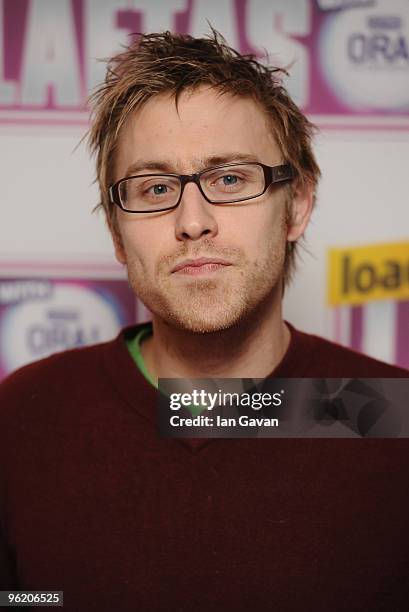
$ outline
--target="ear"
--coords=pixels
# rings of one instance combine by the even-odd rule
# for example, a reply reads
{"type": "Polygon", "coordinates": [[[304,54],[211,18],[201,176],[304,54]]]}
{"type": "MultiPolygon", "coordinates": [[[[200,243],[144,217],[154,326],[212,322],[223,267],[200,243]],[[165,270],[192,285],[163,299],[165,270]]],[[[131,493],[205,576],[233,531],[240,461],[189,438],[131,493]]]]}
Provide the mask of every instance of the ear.
{"type": "Polygon", "coordinates": [[[303,184],[297,184],[293,189],[291,208],[287,228],[287,241],[294,242],[303,235],[310,219],[313,207],[314,197],[314,187],[310,182],[306,182],[303,184]]]}
{"type": "Polygon", "coordinates": [[[116,227],[115,221],[109,221],[108,224],[109,229],[112,239],[114,247],[115,256],[118,262],[125,265],[127,262],[126,255],[121,236],[118,227],[116,227]]]}

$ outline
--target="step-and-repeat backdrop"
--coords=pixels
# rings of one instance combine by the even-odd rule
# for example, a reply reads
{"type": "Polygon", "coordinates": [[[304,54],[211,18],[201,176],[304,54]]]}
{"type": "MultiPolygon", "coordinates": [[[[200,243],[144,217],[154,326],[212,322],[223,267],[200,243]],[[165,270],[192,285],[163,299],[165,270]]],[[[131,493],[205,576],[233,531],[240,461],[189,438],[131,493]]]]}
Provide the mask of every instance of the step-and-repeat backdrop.
{"type": "Polygon", "coordinates": [[[104,78],[105,64],[97,60],[111,56],[137,32],[171,30],[200,36],[209,31],[209,22],[237,49],[289,68],[288,88],[297,102],[321,130],[317,152],[324,174],[319,206],[311,232],[311,247],[319,264],[305,262],[286,300],[291,319],[309,331],[316,331],[347,345],[409,368],[409,229],[407,167],[409,154],[409,0],[0,0],[0,135],[1,139],[0,310],[0,377],[23,364],[56,351],[112,338],[120,327],[150,316],[129,290],[123,270],[116,266],[101,222],[91,233],[102,237],[90,239],[89,213],[97,199],[92,167],[84,150],[71,167],[67,161],[87,127],[86,96],[104,78]],[[63,214],[67,220],[66,234],[61,228],[63,214]],[[73,197],[70,185],[81,184],[73,197]],[[312,293],[316,302],[307,302],[312,293]]]}

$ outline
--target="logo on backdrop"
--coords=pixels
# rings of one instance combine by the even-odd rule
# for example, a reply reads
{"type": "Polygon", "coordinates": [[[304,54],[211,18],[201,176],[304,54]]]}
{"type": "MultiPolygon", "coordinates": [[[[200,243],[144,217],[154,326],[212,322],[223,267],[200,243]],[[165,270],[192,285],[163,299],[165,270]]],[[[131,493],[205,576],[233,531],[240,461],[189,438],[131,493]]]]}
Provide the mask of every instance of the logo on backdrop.
{"type": "Polygon", "coordinates": [[[409,126],[409,100],[408,43],[409,0],[285,0],[206,2],[199,0],[163,0],[154,2],[129,0],[24,0],[0,0],[0,123],[49,124],[86,124],[88,120],[85,101],[88,94],[105,77],[105,64],[96,59],[109,57],[129,41],[132,33],[169,30],[199,36],[209,33],[209,22],[225,36],[229,44],[243,53],[253,53],[264,60],[267,51],[270,63],[290,67],[291,77],[284,82],[298,105],[319,124],[324,125],[357,124],[357,116],[362,126],[377,120],[378,125],[395,125],[395,115],[399,112],[399,126],[409,126]]]}
{"type": "Polygon", "coordinates": [[[331,305],[339,305],[350,304],[357,305],[376,300],[409,300],[409,241],[389,244],[380,244],[350,248],[334,248],[329,251],[329,259],[328,298],[331,305]]]}
{"type": "Polygon", "coordinates": [[[328,278],[328,301],[333,313],[333,326],[332,335],[336,341],[383,360],[409,369],[409,242],[396,243],[331,249],[329,253],[328,278]]]}
{"type": "Polygon", "coordinates": [[[122,326],[133,323],[135,319],[135,299],[125,280],[74,280],[3,278],[0,282],[0,379],[18,367],[60,351],[72,348],[106,341],[115,337],[122,326]]]}
{"type": "Polygon", "coordinates": [[[377,2],[375,6],[352,11],[344,11],[334,14],[327,19],[320,34],[320,55],[323,73],[334,94],[347,106],[358,111],[372,110],[383,111],[401,111],[409,109],[409,4],[407,0],[390,0],[386,2],[377,2]]]}

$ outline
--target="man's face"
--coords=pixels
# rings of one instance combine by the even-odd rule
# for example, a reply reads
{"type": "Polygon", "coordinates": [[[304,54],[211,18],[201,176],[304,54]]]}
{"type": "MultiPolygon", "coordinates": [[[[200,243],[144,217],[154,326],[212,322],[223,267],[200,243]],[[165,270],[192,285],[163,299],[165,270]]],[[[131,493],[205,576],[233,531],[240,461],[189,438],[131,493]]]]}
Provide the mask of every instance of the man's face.
{"type": "MultiPolygon", "coordinates": [[[[188,183],[185,188],[181,203],[176,209],[159,213],[133,214],[117,210],[119,235],[114,236],[117,259],[127,265],[129,280],[136,294],[155,315],[173,326],[197,333],[209,333],[229,328],[242,321],[273,296],[281,295],[281,282],[288,229],[286,225],[286,190],[281,186],[272,186],[263,196],[235,205],[212,205],[205,200],[194,183],[188,183]],[[201,258],[216,260],[213,264],[175,268],[186,261],[201,258]]],[[[128,118],[120,134],[115,171],[115,181],[125,177],[131,166],[138,165],[137,174],[163,172],[190,174],[218,164],[249,160],[273,166],[284,162],[262,112],[252,99],[235,97],[203,87],[192,92],[183,92],[176,109],[174,96],[161,95],[154,98],[128,118]]]]}

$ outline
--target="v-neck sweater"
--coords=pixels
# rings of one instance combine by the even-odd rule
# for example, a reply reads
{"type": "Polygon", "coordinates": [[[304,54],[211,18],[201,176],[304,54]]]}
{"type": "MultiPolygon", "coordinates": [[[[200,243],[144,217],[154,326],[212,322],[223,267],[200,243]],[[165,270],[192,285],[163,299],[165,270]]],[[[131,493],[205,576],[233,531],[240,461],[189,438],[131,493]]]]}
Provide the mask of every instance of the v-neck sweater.
{"type": "MultiPolygon", "coordinates": [[[[225,611],[271,610],[284,611],[408,610],[409,604],[407,573],[409,558],[407,515],[409,510],[408,439],[231,439],[195,440],[159,438],[156,420],[156,390],[137,369],[124,341],[141,329],[133,327],[125,330],[112,342],[59,354],[27,366],[10,376],[0,387],[0,589],[63,590],[65,611],[225,611]]],[[[408,373],[291,328],[291,342],[286,354],[272,375],[279,377],[407,377],[408,373]]]]}

